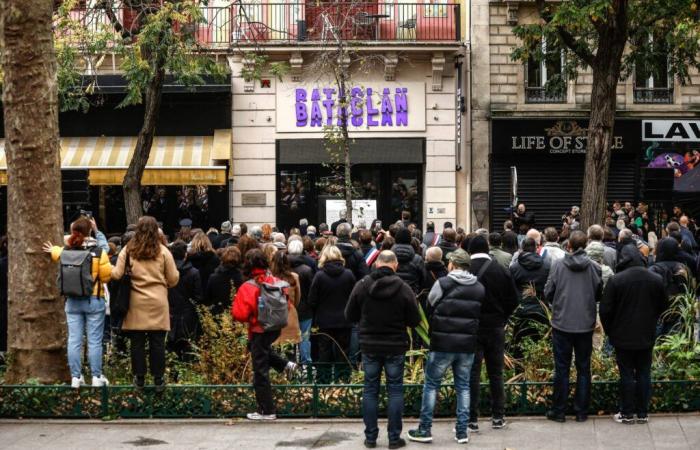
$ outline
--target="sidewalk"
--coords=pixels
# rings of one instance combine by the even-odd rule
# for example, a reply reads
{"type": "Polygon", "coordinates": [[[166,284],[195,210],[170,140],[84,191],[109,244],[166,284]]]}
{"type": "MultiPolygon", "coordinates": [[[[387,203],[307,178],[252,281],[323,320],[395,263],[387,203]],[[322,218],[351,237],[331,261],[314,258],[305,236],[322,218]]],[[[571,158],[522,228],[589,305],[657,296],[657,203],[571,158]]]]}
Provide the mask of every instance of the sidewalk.
{"type": "MultiPolygon", "coordinates": [[[[156,450],[165,449],[326,449],[331,450],[362,449],[363,427],[361,420],[333,420],[329,421],[287,420],[270,423],[252,423],[244,421],[121,421],[112,422],[86,421],[0,421],[0,449],[132,449],[138,447],[149,447],[156,450]]],[[[480,433],[471,435],[467,447],[453,442],[452,421],[436,421],[433,429],[434,441],[432,446],[408,442],[408,448],[458,449],[471,448],[501,450],[551,449],[574,450],[599,449],[632,450],[655,449],[700,449],[700,414],[652,417],[648,425],[622,425],[614,423],[610,417],[591,418],[588,422],[580,424],[571,420],[564,424],[553,423],[540,418],[510,418],[508,427],[503,430],[482,429],[480,433]]],[[[383,422],[378,448],[386,448],[385,424],[383,422]]],[[[417,423],[413,418],[404,422],[404,433],[417,423]]]]}

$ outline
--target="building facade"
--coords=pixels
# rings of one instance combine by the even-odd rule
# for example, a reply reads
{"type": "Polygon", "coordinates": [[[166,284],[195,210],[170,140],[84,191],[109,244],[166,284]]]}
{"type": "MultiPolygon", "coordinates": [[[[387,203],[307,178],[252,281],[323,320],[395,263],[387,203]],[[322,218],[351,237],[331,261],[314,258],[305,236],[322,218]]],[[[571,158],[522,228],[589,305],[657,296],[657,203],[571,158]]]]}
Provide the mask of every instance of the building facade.
{"type": "MultiPolygon", "coordinates": [[[[511,31],[515,25],[535,22],[540,18],[533,2],[472,0],[471,11],[471,147],[472,196],[488,199],[488,211],[472,209],[475,225],[499,229],[508,217],[513,195],[513,166],[517,175],[517,199],[534,212],[539,226],[561,225],[561,216],[580,201],[586,143],[587,118],[590,112],[592,74],[584,69],[576,79],[565,80],[564,88],[554,94],[545,89],[546,81],[561,72],[561,61],[554,57],[543,63],[512,61],[510,54],[518,41],[511,31]],[[478,211],[482,220],[475,220],[478,211]]],[[[645,167],[668,167],[673,169],[677,181],[690,172],[700,158],[700,137],[691,130],[696,129],[700,102],[700,75],[693,69],[689,83],[683,85],[663,66],[655,73],[645,74],[637,71],[619,84],[617,92],[617,113],[608,186],[608,200],[633,201],[643,200],[644,171],[645,167]]]]}

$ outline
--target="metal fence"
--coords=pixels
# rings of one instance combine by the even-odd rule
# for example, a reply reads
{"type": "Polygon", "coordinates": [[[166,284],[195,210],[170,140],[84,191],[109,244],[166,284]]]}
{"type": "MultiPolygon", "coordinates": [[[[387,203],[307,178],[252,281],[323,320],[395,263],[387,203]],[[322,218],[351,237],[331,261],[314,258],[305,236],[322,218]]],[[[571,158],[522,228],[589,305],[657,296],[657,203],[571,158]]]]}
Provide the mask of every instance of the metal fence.
{"type": "MultiPolygon", "coordinates": [[[[0,418],[213,418],[240,417],[256,409],[254,391],[251,385],[168,385],[163,393],[157,393],[151,386],[136,392],[132,386],[87,387],[76,390],[66,386],[54,386],[0,385],[0,418]]],[[[278,415],[283,417],[361,417],[362,385],[336,384],[273,385],[273,395],[277,403],[278,415]]],[[[700,381],[658,381],[653,383],[654,390],[650,412],[679,412],[700,411],[700,381]]],[[[544,415],[552,392],[552,383],[522,383],[506,383],[506,414],[511,415],[544,415]]],[[[593,382],[591,414],[610,413],[617,410],[618,383],[614,382],[593,382]]],[[[405,416],[419,416],[423,385],[408,384],[404,386],[405,416]]],[[[436,416],[454,416],[456,399],[453,386],[447,385],[440,389],[436,416]]],[[[489,412],[487,395],[482,395],[481,415],[489,412]]],[[[384,412],[386,396],[381,392],[380,409],[384,412]]],[[[488,384],[483,384],[482,393],[487,394],[488,384]]]]}
{"type": "MultiPolygon", "coordinates": [[[[461,11],[459,3],[408,3],[389,1],[362,2],[346,1],[325,3],[313,1],[289,1],[285,3],[248,2],[236,3],[226,7],[201,7],[203,21],[199,23],[173,23],[174,28],[191,34],[198,44],[206,48],[225,48],[233,46],[252,46],[271,44],[333,42],[336,37],[345,41],[380,42],[459,42],[461,33],[460,22],[461,11]]],[[[126,7],[114,7],[108,11],[102,8],[88,8],[76,9],[70,12],[70,18],[87,30],[113,33],[117,40],[121,35],[115,28],[115,23],[119,23],[126,31],[137,32],[141,19],[139,11],[126,7]]]]}

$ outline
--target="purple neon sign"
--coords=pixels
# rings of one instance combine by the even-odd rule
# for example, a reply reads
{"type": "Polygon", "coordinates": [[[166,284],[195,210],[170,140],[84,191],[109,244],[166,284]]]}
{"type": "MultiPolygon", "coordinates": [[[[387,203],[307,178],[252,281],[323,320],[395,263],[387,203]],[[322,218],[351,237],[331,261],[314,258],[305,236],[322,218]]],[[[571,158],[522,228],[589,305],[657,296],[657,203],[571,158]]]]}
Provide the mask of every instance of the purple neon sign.
{"type": "Polygon", "coordinates": [[[349,107],[340,107],[342,96],[338,95],[337,88],[308,88],[295,88],[295,111],[297,127],[319,127],[336,125],[341,126],[349,117],[351,127],[408,127],[408,107],[407,88],[396,87],[393,94],[390,88],[386,87],[379,93],[370,88],[352,87],[349,92],[349,107]],[[377,104],[375,100],[378,95],[381,101],[377,104]]]}

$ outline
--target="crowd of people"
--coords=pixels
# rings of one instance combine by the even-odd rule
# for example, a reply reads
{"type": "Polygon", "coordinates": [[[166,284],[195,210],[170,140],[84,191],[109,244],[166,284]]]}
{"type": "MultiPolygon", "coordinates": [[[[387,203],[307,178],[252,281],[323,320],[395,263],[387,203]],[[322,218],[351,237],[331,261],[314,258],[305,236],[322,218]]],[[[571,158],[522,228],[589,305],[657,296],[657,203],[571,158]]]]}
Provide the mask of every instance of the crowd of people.
{"type": "Polygon", "coordinates": [[[247,416],[252,420],[276,419],[269,372],[271,368],[292,378],[311,372],[321,384],[335,381],[322,364],[314,370],[311,363],[361,367],[364,373],[363,410],[367,448],[375,447],[378,435],[377,416],[380,378],[386,374],[389,448],[402,448],[403,377],[405,356],[411,339],[406,329],[418,326],[423,309],[430,324],[420,425],[407,433],[410,440],[430,443],[432,418],[438,390],[448,368],[452,369],[457,396],[455,438],[461,444],[479,430],[479,387],[482,364],[486,366],[492,406],[490,425],[496,429],[506,427],[503,371],[506,346],[518,350],[523,339],[541,339],[543,329],[551,327],[555,372],[550,420],[564,423],[572,355],[576,369],[575,420],[587,421],[591,391],[591,354],[596,336],[614,349],[620,375],[620,411],[613,418],[620,423],[646,422],[650,391],[651,352],[658,335],[672,333],[678,318],[661,316],[669,307],[669,298],[684,291],[699,271],[697,230],[678,208],[654,241],[637,225],[631,212],[618,214],[613,204],[610,217],[619,217],[615,227],[594,225],[582,232],[573,207],[561,230],[516,227],[517,217],[535,223],[522,204],[500,233],[480,229],[469,234],[445,221],[441,232],[429,221],[424,234],[407,213],[384,230],[379,222],[354,226],[344,220],[315,227],[304,219],[286,235],[270,225],[254,226],[224,222],[219,229],[192,229],[192,222],[184,219],[171,241],[154,217],[144,216],[121,236],[107,239],[90,216],[76,219],[63,245],[44,244],[44,249],[61,267],[61,288],[67,298],[68,363],[75,389],[85,384],[82,371],[83,340],[86,336],[93,387],[110,383],[102,372],[104,330],[112,331],[113,345],[125,351],[128,338],[135,388],[143,388],[149,368],[157,393],[165,389],[166,350],[187,361],[200,332],[198,306],[206,307],[215,315],[230,313],[234,320],[247,324],[257,410],[247,416]],[[70,288],[70,264],[63,260],[87,255],[89,284],[70,288]],[[110,310],[110,300],[118,296],[128,276],[128,309],[122,317],[110,310]],[[292,344],[294,351],[280,354],[274,344],[292,344]],[[506,342],[505,325],[514,322],[512,342],[506,342]],[[282,301],[284,314],[273,307],[282,301]]]}

